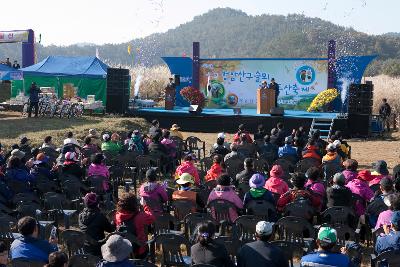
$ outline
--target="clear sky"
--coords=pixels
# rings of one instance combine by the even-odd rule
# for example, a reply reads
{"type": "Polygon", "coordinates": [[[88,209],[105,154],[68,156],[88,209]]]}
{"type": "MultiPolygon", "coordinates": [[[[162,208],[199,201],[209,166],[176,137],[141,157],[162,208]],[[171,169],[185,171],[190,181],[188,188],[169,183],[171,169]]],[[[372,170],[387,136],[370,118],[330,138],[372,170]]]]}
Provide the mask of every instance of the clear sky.
{"type": "Polygon", "coordinates": [[[307,0],[303,1],[293,0],[1,0],[0,30],[26,29],[31,28],[38,34],[42,33],[42,44],[47,45],[53,44],[62,45],[85,42],[98,44],[126,42],[138,37],[143,37],[156,32],[163,32],[193,19],[194,16],[202,14],[213,8],[222,7],[229,7],[241,10],[251,15],[270,14],[279,14],[284,15],[296,13],[311,17],[318,17],[340,25],[351,27],[357,30],[371,34],[379,34],[389,32],[400,32],[400,0],[307,0]]]}

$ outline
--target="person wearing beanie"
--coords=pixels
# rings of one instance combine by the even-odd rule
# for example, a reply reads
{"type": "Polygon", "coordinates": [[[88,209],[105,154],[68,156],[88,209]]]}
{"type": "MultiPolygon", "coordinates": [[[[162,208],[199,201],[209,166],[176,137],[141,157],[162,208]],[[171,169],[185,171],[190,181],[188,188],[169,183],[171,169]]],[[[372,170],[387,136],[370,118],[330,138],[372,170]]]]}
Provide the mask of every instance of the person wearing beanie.
{"type": "MultiPolygon", "coordinates": [[[[223,174],[217,178],[217,186],[213,189],[209,195],[208,199],[208,203],[214,200],[219,199],[225,200],[230,202],[235,205],[237,209],[242,209],[243,205],[242,201],[237,194],[236,195],[235,188],[230,184],[231,182],[231,177],[227,174],[223,174]]],[[[230,221],[234,222],[238,216],[237,210],[235,209],[230,209],[229,214],[230,212],[230,221]]],[[[213,210],[211,214],[214,214],[213,210]]]]}
{"type": "Polygon", "coordinates": [[[256,172],[254,169],[254,160],[251,158],[246,158],[244,161],[244,170],[240,172],[236,175],[236,182],[235,180],[236,185],[238,185],[245,182],[247,185],[250,179],[256,172]]]}
{"type": "Polygon", "coordinates": [[[103,260],[95,266],[100,267],[134,267],[135,265],[129,261],[130,255],[132,252],[132,248],[133,248],[132,244],[129,240],[124,238],[120,235],[115,234],[110,236],[107,240],[105,244],[101,246],[101,252],[103,260]]]}
{"type": "Polygon", "coordinates": [[[368,184],[373,178],[369,170],[362,170],[358,172],[357,178],[347,183],[346,187],[350,189],[352,193],[357,195],[361,197],[364,201],[357,201],[355,204],[355,211],[357,216],[360,216],[365,214],[366,208],[366,203],[370,202],[374,196],[374,192],[369,188],[368,184]]]}
{"type": "Polygon", "coordinates": [[[336,173],[333,177],[333,185],[327,188],[326,193],[327,203],[327,207],[329,208],[335,206],[341,206],[352,207],[352,192],[346,187],[345,186],[345,176],[341,173],[336,173]]]}
{"type": "Polygon", "coordinates": [[[250,201],[255,200],[264,200],[271,203],[273,205],[275,205],[275,200],[273,196],[270,191],[265,188],[264,189],[265,182],[265,178],[262,174],[256,173],[251,177],[249,181],[250,191],[245,194],[243,202],[244,206],[246,206],[250,201]]]}
{"type": "Polygon", "coordinates": [[[387,164],[384,160],[378,160],[378,161],[372,164],[374,171],[370,173],[373,177],[373,178],[369,183],[369,185],[370,187],[376,184],[380,184],[379,183],[383,178],[387,178],[392,179],[392,176],[389,175],[387,164]]]}
{"type": "Polygon", "coordinates": [[[63,162],[62,169],[62,173],[72,175],[76,177],[81,180],[83,180],[85,173],[84,169],[81,166],[76,152],[67,152],[65,155],[65,161],[63,162]]]}
{"type": "MultiPolygon", "coordinates": [[[[319,229],[316,242],[318,247],[316,252],[310,253],[306,255],[301,258],[300,267],[326,266],[354,267],[354,266],[349,257],[343,253],[336,253],[332,251],[336,244],[337,240],[337,233],[335,229],[328,227],[323,226],[319,229]]],[[[345,250],[342,251],[345,252],[345,250]]]]}
{"type": "Polygon", "coordinates": [[[186,154],[183,158],[183,159],[182,163],[178,166],[175,172],[175,179],[178,179],[183,173],[187,173],[191,175],[194,179],[194,183],[196,186],[200,185],[200,179],[197,168],[196,168],[195,164],[196,158],[194,155],[195,154],[186,154]]]}
{"type": "Polygon", "coordinates": [[[352,180],[357,178],[358,173],[357,168],[358,170],[358,163],[356,160],[352,159],[348,159],[343,162],[344,169],[343,172],[342,172],[345,177],[345,184],[349,183],[352,180]]]}
{"type": "Polygon", "coordinates": [[[106,217],[100,210],[98,206],[99,202],[98,196],[92,192],[86,194],[83,199],[84,205],[84,209],[79,213],[78,220],[79,229],[87,235],[84,247],[85,252],[97,256],[101,256],[100,246],[102,245],[98,241],[105,238],[105,232],[111,233],[115,230],[111,223],[110,223],[106,217]]]}
{"type": "Polygon", "coordinates": [[[385,234],[384,236],[379,236],[376,241],[375,246],[375,251],[377,255],[381,254],[383,252],[391,250],[399,250],[400,248],[400,211],[395,211],[392,215],[390,222],[390,225],[384,225],[383,227],[385,234]]]}
{"type": "Polygon", "coordinates": [[[211,167],[207,172],[205,177],[205,181],[207,182],[210,181],[215,180],[222,174],[226,172],[225,167],[223,161],[223,157],[220,155],[215,155],[213,158],[213,163],[211,167]]]}
{"type": "MultiPolygon", "coordinates": [[[[136,195],[132,193],[124,193],[120,195],[117,205],[115,217],[115,224],[118,230],[124,224],[129,233],[132,228],[132,233],[136,235],[138,241],[137,248],[134,248],[133,252],[136,259],[144,259],[148,254],[149,249],[147,244],[148,238],[146,229],[155,222],[156,218],[153,213],[151,209],[147,206],[143,207],[143,211],[140,211],[139,206],[136,195]]],[[[104,256],[104,252],[102,247],[103,258],[107,260],[104,256]]],[[[132,252],[132,248],[128,251],[132,252]]]]}
{"type": "Polygon", "coordinates": [[[283,252],[280,248],[269,242],[274,236],[274,223],[270,222],[263,221],[259,221],[256,225],[255,234],[256,241],[248,243],[242,246],[239,251],[237,257],[237,267],[269,266],[280,267],[288,267],[289,265],[288,261],[283,252]]]}
{"type": "Polygon", "coordinates": [[[392,179],[386,177],[382,179],[381,180],[379,184],[379,188],[380,189],[375,192],[375,196],[371,202],[367,207],[366,214],[367,212],[368,216],[369,222],[372,227],[376,226],[378,218],[379,215],[383,212],[388,210],[388,207],[390,207],[390,203],[388,201],[384,202],[385,198],[387,200],[389,196],[394,194],[394,185],[392,179]]]}
{"type": "Polygon", "coordinates": [[[331,143],[332,144],[328,144],[326,148],[327,153],[322,159],[322,163],[333,163],[339,165],[343,164],[342,163],[342,159],[337,152],[337,148],[335,144],[331,143]]]}
{"type": "Polygon", "coordinates": [[[160,185],[157,181],[157,172],[153,169],[149,169],[146,173],[146,182],[142,184],[139,190],[139,195],[141,198],[141,206],[148,206],[149,210],[151,208],[155,215],[160,215],[163,211],[162,204],[168,202],[168,197],[165,186],[160,185]]]}
{"type": "Polygon", "coordinates": [[[289,189],[288,185],[282,178],[284,174],[284,172],[281,166],[279,165],[273,165],[270,171],[270,176],[265,183],[264,187],[271,192],[275,194],[282,195],[286,193],[289,189]]]}
{"type": "Polygon", "coordinates": [[[215,225],[211,222],[206,223],[202,223],[198,226],[197,230],[198,234],[197,237],[197,241],[191,248],[191,254],[192,265],[199,264],[205,264],[213,266],[224,267],[235,267],[235,265],[230,258],[226,249],[224,245],[218,242],[214,241],[215,230],[216,232],[215,225]]]}
{"type": "Polygon", "coordinates": [[[104,191],[108,191],[110,188],[110,174],[108,168],[105,164],[105,158],[103,154],[101,153],[97,153],[92,156],[92,162],[89,167],[88,172],[88,176],[99,176],[104,177],[103,186],[104,191]]]}
{"type": "Polygon", "coordinates": [[[294,173],[291,179],[292,186],[294,187],[284,194],[280,196],[277,202],[277,210],[282,212],[287,204],[291,203],[299,199],[304,199],[308,200],[312,207],[316,210],[320,209],[321,203],[321,198],[318,196],[316,196],[304,187],[306,182],[306,178],[304,174],[300,173],[294,173]]]}

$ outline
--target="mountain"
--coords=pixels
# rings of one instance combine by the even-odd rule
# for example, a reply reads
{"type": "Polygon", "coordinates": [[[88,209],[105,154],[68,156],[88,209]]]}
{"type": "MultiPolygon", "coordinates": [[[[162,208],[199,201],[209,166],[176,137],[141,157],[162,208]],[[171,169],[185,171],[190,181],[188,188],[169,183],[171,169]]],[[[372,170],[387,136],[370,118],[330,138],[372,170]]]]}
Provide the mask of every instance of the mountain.
{"type": "MultiPolygon", "coordinates": [[[[265,14],[256,16],[250,16],[241,11],[228,8],[217,8],[196,17],[191,21],[181,25],[164,33],[156,33],[149,36],[131,41],[134,62],[149,66],[162,63],[161,56],[180,56],[184,53],[191,57],[192,41],[199,41],[201,45],[201,58],[218,57],[326,57],[328,40],[333,39],[337,41],[337,56],[346,55],[366,55],[377,54],[379,58],[370,65],[367,71],[368,76],[386,72],[385,68],[395,72],[390,75],[396,75],[400,60],[400,38],[399,34],[370,35],[331,23],[318,18],[312,18],[294,14],[286,16],[265,14]]],[[[98,47],[100,57],[108,63],[118,65],[132,65],[132,59],[127,52],[128,42],[119,44],[107,44],[99,46],[94,45],[48,46],[44,47],[39,44],[37,49],[38,61],[49,55],[94,55],[98,47]]],[[[19,59],[21,53],[16,44],[5,44],[0,46],[0,58],[10,57],[19,59]]]]}

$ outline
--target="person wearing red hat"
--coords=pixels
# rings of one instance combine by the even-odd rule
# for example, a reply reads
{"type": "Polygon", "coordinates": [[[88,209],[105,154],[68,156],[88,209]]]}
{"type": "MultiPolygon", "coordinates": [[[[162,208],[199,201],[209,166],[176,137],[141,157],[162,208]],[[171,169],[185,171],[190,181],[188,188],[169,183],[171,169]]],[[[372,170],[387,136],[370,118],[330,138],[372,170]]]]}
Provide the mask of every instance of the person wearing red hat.
{"type": "Polygon", "coordinates": [[[288,184],[281,178],[284,174],[282,167],[279,165],[274,165],[271,169],[270,173],[270,177],[265,183],[264,187],[270,191],[270,192],[281,195],[285,193],[289,190],[288,184]]]}
{"type": "Polygon", "coordinates": [[[372,180],[373,176],[371,175],[370,171],[366,170],[362,170],[358,172],[357,178],[350,181],[346,186],[348,188],[352,191],[352,193],[360,196],[364,201],[364,203],[360,202],[362,201],[357,201],[355,204],[355,210],[357,215],[360,216],[365,214],[366,208],[366,204],[371,201],[371,200],[374,196],[374,194],[373,190],[369,188],[368,182],[372,180]]]}

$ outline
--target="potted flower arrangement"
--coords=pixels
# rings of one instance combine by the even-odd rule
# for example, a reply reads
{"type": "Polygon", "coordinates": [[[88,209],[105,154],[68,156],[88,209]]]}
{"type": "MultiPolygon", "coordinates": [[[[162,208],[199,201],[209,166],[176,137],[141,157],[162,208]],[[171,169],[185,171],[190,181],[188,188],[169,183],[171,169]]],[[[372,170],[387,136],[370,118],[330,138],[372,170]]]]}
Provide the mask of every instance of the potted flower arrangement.
{"type": "Polygon", "coordinates": [[[330,89],[328,89],[321,92],[314,98],[307,110],[308,112],[317,111],[321,111],[325,110],[328,104],[330,103],[339,96],[338,90],[334,88],[330,89]]]}
{"type": "Polygon", "coordinates": [[[186,100],[192,105],[198,105],[199,107],[198,112],[201,112],[205,105],[205,97],[203,93],[198,89],[191,86],[186,86],[188,87],[184,87],[180,92],[181,96],[186,100]]]}

